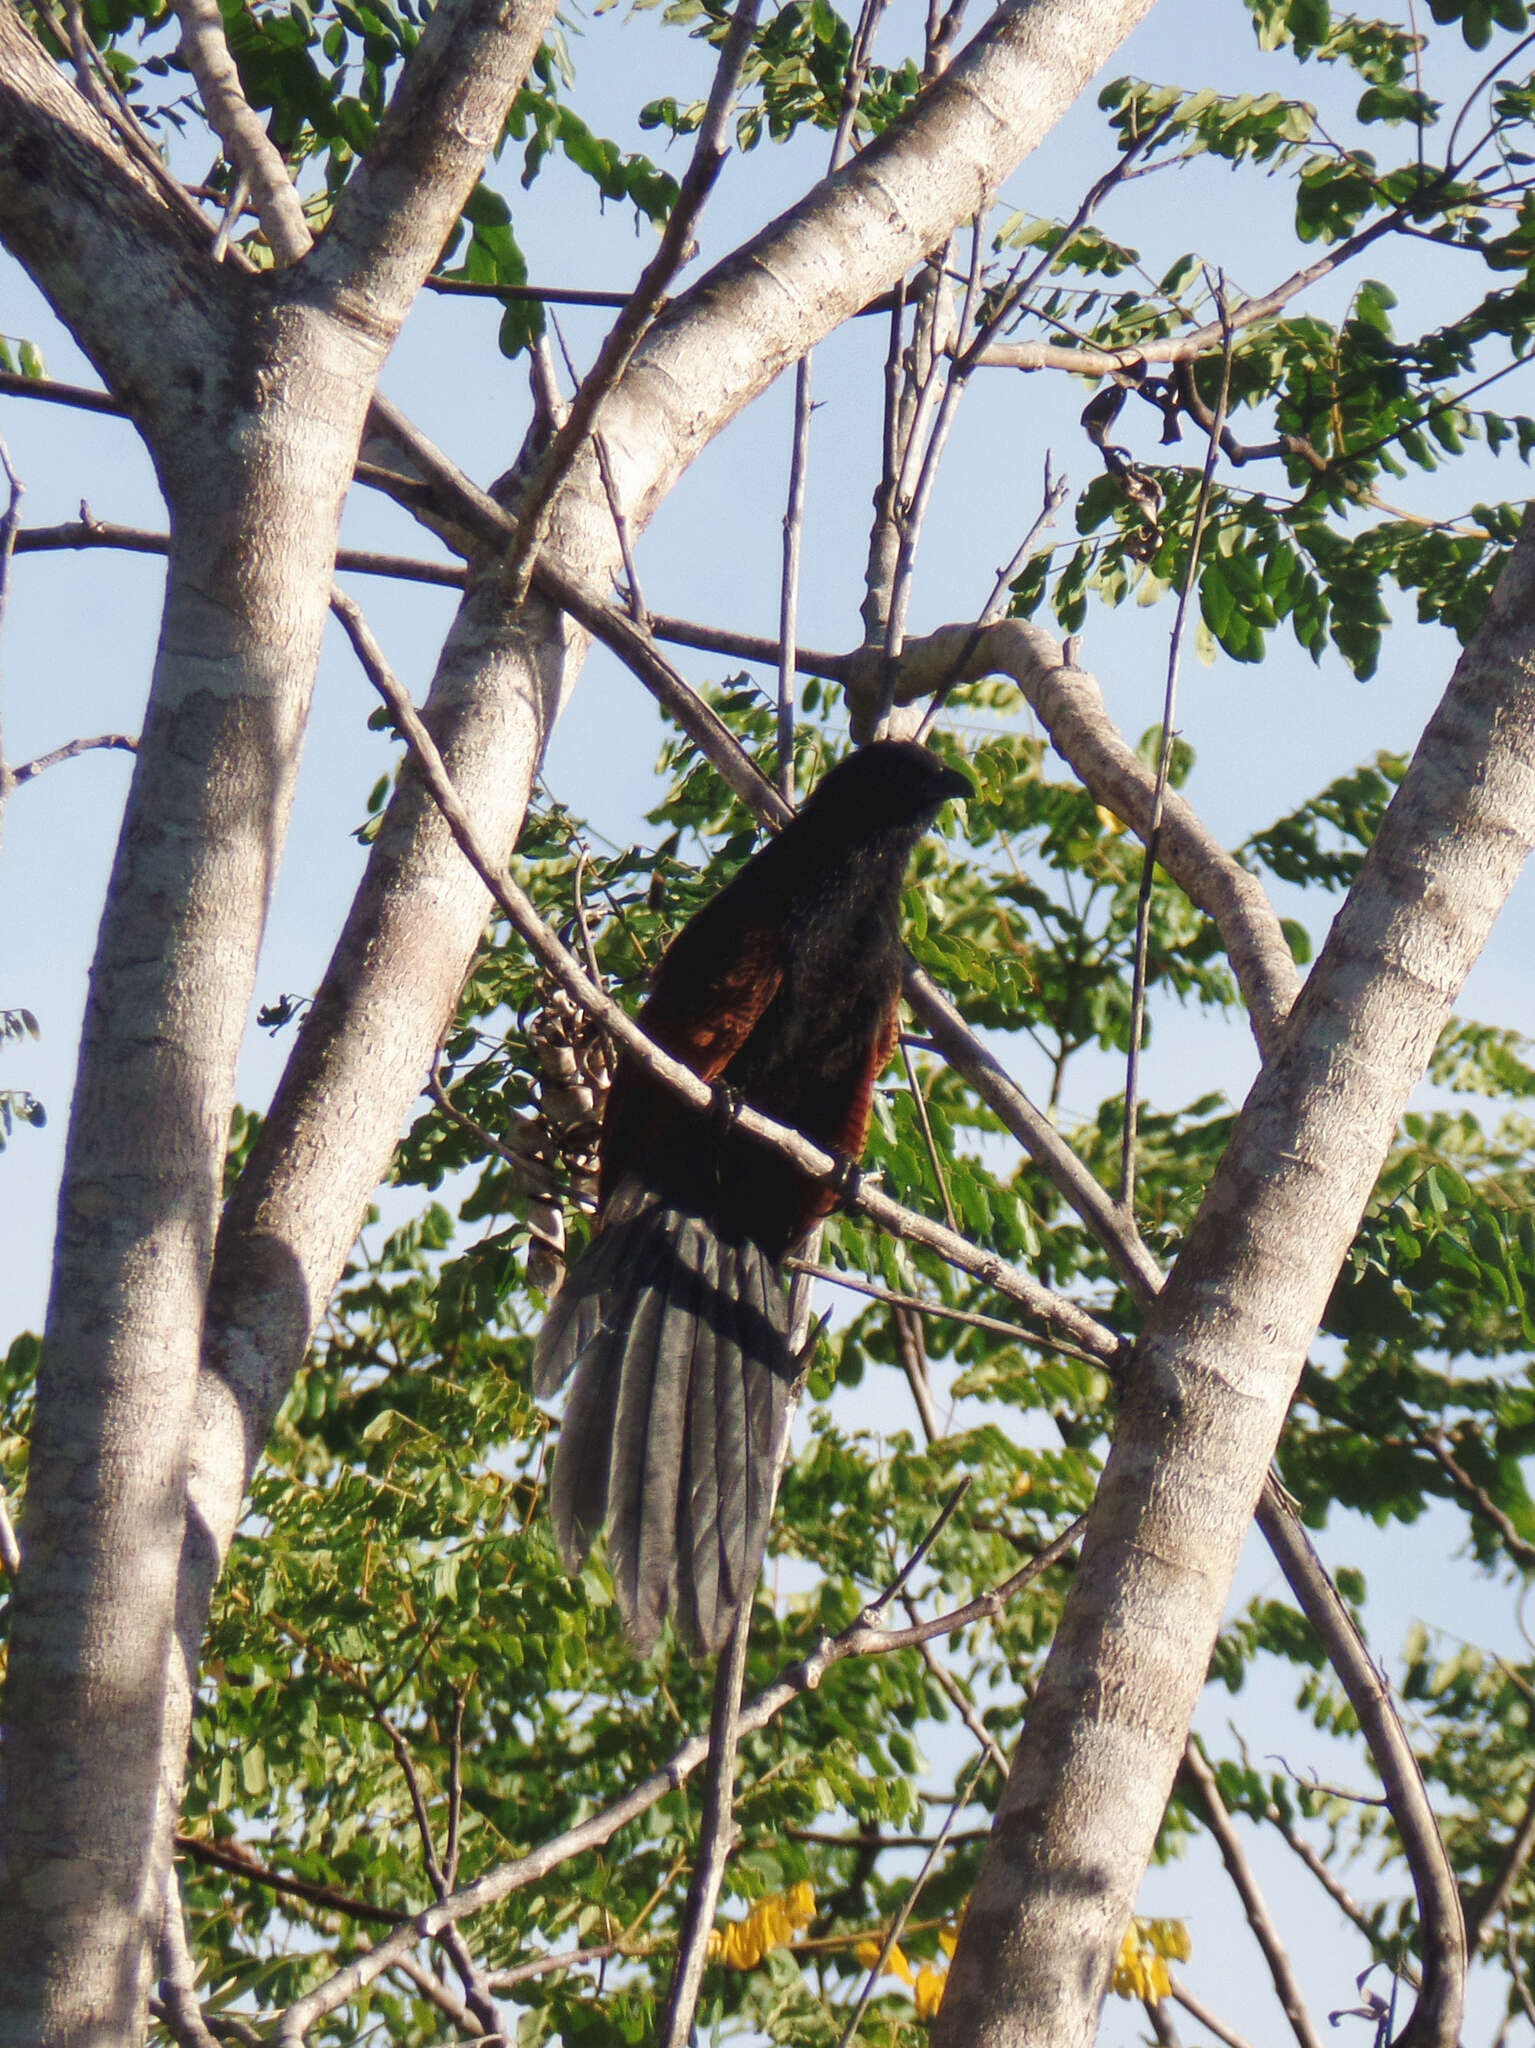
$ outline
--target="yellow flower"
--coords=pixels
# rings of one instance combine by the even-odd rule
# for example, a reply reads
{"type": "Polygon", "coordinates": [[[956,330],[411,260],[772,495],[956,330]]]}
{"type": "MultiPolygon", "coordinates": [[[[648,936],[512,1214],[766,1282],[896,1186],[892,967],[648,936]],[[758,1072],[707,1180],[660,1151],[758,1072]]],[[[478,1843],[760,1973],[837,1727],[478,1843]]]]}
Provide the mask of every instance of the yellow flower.
{"type": "Polygon", "coordinates": [[[1113,1991],[1120,1997],[1156,2001],[1171,1995],[1171,1981],[1166,1959],[1187,1960],[1192,1948],[1186,1924],[1179,1920],[1143,1920],[1136,1917],[1125,1932],[1111,1978],[1113,1991]]]}
{"type": "Polygon", "coordinates": [[[942,2002],[947,1973],[925,1963],[917,1975],[913,1989],[917,2017],[921,2021],[927,2021],[935,2016],[942,2002]]]}
{"type": "Polygon", "coordinates": [[[743,1919],[730,1921],[710,1933],[707,1958],[743,1972],[757,1967],[773,1949],[788,1945],[816,1915],[813,1887],[802,1879],[786,1892],[760,1900],[743,1919]]]}
{"type": "MultiPolygon", "coordinates": [[[[895,1976],[911,1990],[918,2020],[926,2022],[935,2016],[942,2002],[947,1971],[925,1961],[914,1971],[909,1959],[898,1944],[893,1946],[884,1964],[884,1973],[895,1976]]],[[[864,1968],[873,1969],[879,1961],[883,1943],[870,1937],[858,1943],[854,1954],[864,1968]]],[[[946,1955],[953,1956],[957,1936],[946,1931],[939,1934],[939,1942],[946,1955]]]]}

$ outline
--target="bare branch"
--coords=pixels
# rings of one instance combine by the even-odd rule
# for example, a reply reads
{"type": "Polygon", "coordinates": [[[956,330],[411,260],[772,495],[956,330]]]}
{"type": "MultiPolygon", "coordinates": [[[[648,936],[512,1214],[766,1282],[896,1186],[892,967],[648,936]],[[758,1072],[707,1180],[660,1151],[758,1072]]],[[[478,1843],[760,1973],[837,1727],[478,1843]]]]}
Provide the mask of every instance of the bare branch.
{"type": "MultiPolygon", "coordinates": [[[[985,1725],[974,1703],[931,1641],[925,1639],[919,1646],[919,1651],[929,1671],[954,1706],[960,1717],[985,1754],[1005,1776],[1007,1768],[1007,1758],[985,1725]]],[[[915,1620],[911,1607],[907,1602],[908,1617],[915,1620]]]]}
{"type": "Polygon", "coordinates": [[[1215,413],[1209,425],[1206,451],[1168,653],[1162,725],[1137,905],[1132,978],[1131,1010],[1125,1084],[1119,1201],[1122,1208],[1133,1214],[1140,1055],[1143,1037],[1151,902],[1173,759],[1177,689],[1189,609],[1201,561],[1203,540],[1228,402],[1234,337],[1226,311],[1224,280],[1218,278],[1215,289],[1223,330],[1221,380],[1215,413]]]}
{"type": "Polygon", "coordinates": [[[807,352],[797,367],[789,481],[783,524],[783,546],[780,595],[776,730],[779,792],[787,803],[795,802],[795,773],[794,756],[796,655],[801,557],[812,410],[813,355],[807,352]]]}
{"type": "Polygon", "coordinates": [[[1453,1455],[1442,1430],[1422,1434],[1415,1440],[1431,1454],[1452,1482],[1464,1502],[1493,1525],[1513,1560],[1526,1571],[1535,1563],[1535,1546],[1521,1535],[1510,1518],[1471,1476],[1453,1455]]]}
{"type": "Polygon", "coordinates": [[[891,1321],[897,1356],[909,1385],[926,1440],[931,1444],[942,1436],[942,1428],[934,1398],[923,1338],[923,1324],[919,1314],[904,1303],[895,1305],[891,1321]]]}
{"type": "Polygon", "coordinates": [[[175,1849],[198,1863],[219,1869],[315,1907],[356,1920],[393,1929],[409,1916],[407,1911],[392,1911],[331,1888],[302,1880],[271,1869],[241,1845],[230,1842],[219,1843],[179,1833],[174,1838],[175,1849]]]}
{"type": "Polygon", "coordinates": [[[1218,2019],[1182,1982],[1171,1978],[1171,1995],[1199,2024],[1203,2026],[1228,2048],[1252,2048],[1252,2044],[1244,2037],[1218,2019]]]}
{"type": "Polygon", "coordinates": [[[195,80],[211,127],[221,140],[227,161],[247,180],[249,196],[279,267],[295,263],[310,249],[312,238],[284,159],[246,97],[226,39],[222,14],[215,0],[171,0],[181,28],[179,52],[195,80]]]}
{"type": "MultiPolygon", "coordinates": [[[[311,2026],[341,2005],[421,1941],[435,1938],[440,1928],[492,1906],[579,1855],[599,1847],[685,1782],[709,1755],[709,1737],[695,1734],[684,1742],[667,1763],[635,1785],[611,1806],[523,1857],[503,1865],[422,1912],[365,1955],[354,1960],[287,2010],[276,2039],[285,2048],[300,2041],[311,2026]]],[[[839,1636],[824,1639],[804,1660],[787,1668],[772,1685],[741,1709],[738,1734],[743,1737],[764,1728],[798,1696],[819,1687],[828,1671],[847,1657],[889,1654],[994,1618],[1014,1595],[1066,1556],[1081,1538],[1086,1518],[1080,1518],[1001,1585],[952,1612],[903,1629],[870,1628],[861,1617],[839,1636]]]]}
{"type": "Polygon", "coordinates": [[[976,1312],[954,1308],[913,1295],[900,1293],[838,1269],[792,1256],[784,1261],[787,1271],[802,1272],[826,1282],[904,1310],[945,1321],[982,1329],[1015,1341],[1065,1353],[1096,1365],[1103,1363],[1097,1357],[1044,1334],[1032,1332],[1022,1326],[976,1312]]]}
{"type": "Polygon", "coordinates": [[[1300,2048],[1322,2048],[1286,1950],[1219,1790],[1216,1775],[1195,1738],[1191,1736],[1185,1747],[1184,1772],[1197,1790],[1199,1802],[1228,1874],[1240,1899],[1249,1925],[1263,1953],[1279,2001],[1300,2048]]]}
{"type": "Polygon", "coordinates": [[[960,1811],[967,1804],[981,1773],[992,1759],[988,1752],[983,1752],[959,1788],[936,1838],[884,1936],[878,1956],[869,1970],[838,2043],[838,2048],[850,2048],[877,1983],[898,1943],[919,1896],[949,1840],[960,1811]]]}
{"type": "Polygon", "coordinates": [[[1453,2048],[1458,2037],[1467,1957],[1466,1936],[1459,1893],[1419,1767],[1384,1678],[1375,1665],[1343,1601],[1315,1553],[1291,1503],[1272,1482],[1265,1487],[1256,1519],[1298,1602],[1319,1637],[1351,1703],[1380,1774],[1417,1897],[1421,1934],[1423,1983],[1414,2012],[1400,2039],[1404,2048],[1453,2048]]]}
{"type": "Polygon", "coordinates": [[[11,371],[0,371],[0,394],[32,398],[73,408],[124,417],[128,416],[128,407],[109,393],[45,378],[35,378],[11,371]]]}
{"type": "Polygon", "coordinates": [[[674,277],[691,254],[693,232],[728,154],[727,129],[743,65],[754,37],[760,0],[736,0],[691,158],[656,251],[604,341],[594,365],[577,390],[568,413],[549,446],[521,504],[517,536],[504,564],[504,574],[513,586],[542,541],[550,504],[593,428],[604,399],[619,382],[674,277]]]}
{"type": "Polygon", "coordinates": [[[475,2039],[484,2039],[487,2030],[469,2003],[415,1957],[408,1953],[398,1958],[392,1967],[438,2010],[465,2034],[475,2039]]]}
{"type": "MultiPolygon", "coordinates": [[[[1057,369],[1083,375],[1108,375],[1133,369],[1142,364],[1188,362],[1222,345],[1223,325],[1218,319],[1183,335],[1118,349],[1043,343],[990,343],[977,358],[981,364],[1025,370],[1057,369]]],[[[1240,332],[1278,314],[1294,298],[1403,224],[1411,209],[1403,206],[1382,217],[1264,295],[1247,300],[1228,315],[1233,332],[1240,332]]],[[[1421,202],[1415,194],[1413,207],[1421,202]]]]}
{"type": "Polygon", "coordinates": [[[726,1649],[718,1661],[709,1735],[710,1751],[697,1855],[684,1911],[679,1948],[658,2039],[659,2048],[686,2048],[691,2038],[712,1927],[727,1861],[736,1837],[733,1809],[740,1709],[751,1623],[751,1602],[747,1599],[738,1611],[726,1649]]]}
{"type": "Polygon", "coordinates": [[[139,745],[137,738],[124,734],[106,734],[93,737],[76,739],[30,761],[17,768],[8,778],[17,786],[36,778],[49,768],[93,750],[106,749],[136,753],[139,745]]]}
{"type": "MultiPolygon", "coordinates": [[[[5,442],[0,439],[0,472],[5,478],[8,495],[7,507],[0,515],[0,628],[2,628],[9,594],[11,561],[20,524],[20,508],[25,489],[12,464],[5,442]]],[[[0,720],[0,822],[11,790],[16,786],[17,777],[7,768],[3,743],[3,720],[0,720]]]]}
{"type": "MultiPolygon", "coordinates": [[[[1380,1956],[1385,1959],[1378,1936],[1366,1911],[1338,1879],[1321,1856],[1286,1819],[1277,1804],[1271,1800],[1264,1807],[1264,1818],[1323,1888],[1338,1909],[1372,1945],[1380,1956]]],[[[1408,1959],[1396,1963],[1400,1974],[1416,1989],[1421,1981],[1421,1975],[1408,1959]]]]}
{"type": "MultiPolygon", "coordinates": [[[[169,549],[169,536],[165,533],[120,525],[91,517],[80,521],[23,529],[17,534],[16,554],[103,549],[165,556],[169,549]]],[[[466,581],[466,572],[462,565],[366,550],[338,549],[335,559],[336,570],[462,589],[466,581]]]]}
{"type": "Polygon", "coordinates": [[[1535,1848],[1535,1789],[1527,1799],[1519,1825],[1499,1858],[1496,1870],[1489,1882],[1465,1901],[1467,1951],[1474,1956],[1488,1938],[1492,1923],[1506,1912],[1515,1887],[1524,1871],[1535,1848]]]}

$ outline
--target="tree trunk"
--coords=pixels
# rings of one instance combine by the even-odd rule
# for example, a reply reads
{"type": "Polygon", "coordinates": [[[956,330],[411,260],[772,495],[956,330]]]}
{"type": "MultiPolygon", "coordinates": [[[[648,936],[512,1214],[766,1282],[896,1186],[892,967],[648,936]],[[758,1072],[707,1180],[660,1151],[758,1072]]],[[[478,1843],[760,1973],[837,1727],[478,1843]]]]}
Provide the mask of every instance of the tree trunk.
{"type": "Polygon", "coordinates": [[[445,0],[434,14],[368,163],[338,206],[325,264],[260,278],[212,262],[197,230],[124,155],[8,8],[0,8],[0,226],[144,431],[169,505],[172,539],[165,608],[148,709],[93,964],[68,1144],[9,1652],[0,1869],[0,2041],[115,2045],[141,2036],[169,1833],[157,1823],[186,1501],[188,1450],[237,1057],[293,784],[328,600],[339,515],[378,371],[400,321],[467,193],[542,36],[547,6],[512,17],[489,0],[445,0]]]}
{"type": "Polygon", "coordinates": [[[1535,836],[1535,516],[1528,516],[1482,627],[1464,656],[1273,1054],[1246,1102],[1226,1155],[1131,1361],[1118,1428],[1071,1593],[1010,1774],[934,2032],[934,2048],[1082,2048],[1093,2039],[1108,1978],[1170,1792],[1242,1543],[1305,1356],[1409,1095],[1535,836]]]}

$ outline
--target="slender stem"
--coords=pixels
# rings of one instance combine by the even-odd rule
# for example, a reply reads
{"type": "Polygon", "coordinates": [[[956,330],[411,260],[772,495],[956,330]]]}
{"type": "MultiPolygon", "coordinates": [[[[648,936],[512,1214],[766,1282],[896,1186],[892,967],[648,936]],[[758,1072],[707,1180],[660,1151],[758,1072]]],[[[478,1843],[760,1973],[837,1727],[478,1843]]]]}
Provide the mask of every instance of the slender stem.
{"type": "Polygon", "coordinates": [[[1209,434],[1189,546],[1169,648],[1158,764],[1137,904],[1129,1042],[1127,1055],[1119,1201],[1128,1214],[1134,1210],[1140,1054],[1144,1029],[1150,913],[1157,855],[1174,747],[1177,689],[1188,613],[1200,565],[1200,557],[1229,396],[1234,337],[1226,312],[1224,279],[1216,279],[1214,290],[1222,321],[1223,349],[1219,395],[1209,434]]]}
{"type": "Polygon", "coordinates": [[[948,1228],[958,1231],[958,1221],[954,1210],[936,1143],[929,1113],[910,1048],[903,1039],[901,1046],[901,1054],[910,1092],[922,1132],[948,1228]]]}
{"type": "Polygon", "coordinates": [[[1204,1814],[1228,1874],[1240,1898],[1246,1918],[1264,1956],[1276,1994],[1300,2048],[1322,2048],[1289,1957],[1220,1791],[1215,1772],[1192,1735],[1185,1745],[1184,1770],[1196,1788],[1204,1814]]]}
{"type": "Polygon", "coordinates": [[[982,1772],[992,1760],[989,1753],[983,1752],[956,1793],[935,1841],[884,1937],[878,1957],[869,1970],[839,2041],[838,2048],[850,2048],[877,1983],[898,1943],[917,1900],[949,1839],[959,1814],[967,1803],[982,1772]]]}
{"type": "Polygon", "coordinates": [[[784,1262],[785,1267],[910,1312],[979,1329],[1053,1352],[1061,1352],[1101,1366],[1101,1359],[1054,1338],[1001,1319],[939,1304],[914,1295],[901,1293],[834,1268],[791,1257],[784,1262]]]}
{"type": "Polygon", "coordinates": [[[710,1730],[710,1752],[698,1851],[685,1909],[681,1940],[662,2025],[657,2038],[659,2048],[686,2048],[691,2038],[713,1924],[726,1864],[736,1836],[733,1809],[740,1709],[751,1621],[751,1603],[748,1599],[738,1611],[726,1649],[718,1661],[710,1730]]]}
{"type": "Polygon", "coordinates": [[[1253,2048],[1249,2040],[1223,2022],[1176,1978],[1171,1983],[1171,1997],[1179,2004],[1200,2024],[1228,2048],[1253,2048]]]}
{"type": "Polygon", "coordinates": [[[776,733],[779,792],[788,804],[795,802],[794,740],[795,720],[795,684],[801,554],[812,407],[812,355],[807,353],[797,366],[789,483],[783,526],[783,552],[780,601],[776,733]]]}
{"type": "Polygon", "coordinates": [[[502,569],[509,588],[518,586],[542,539],[553,499],[592,430],[602,404],[622,376],[676,274],[692,252],[694,230],[728,153],[727,129],[742,69],[754,39],[760,0],[738,0],[720,54],[692,156],[657,249],[601,347],[596,362],[578,390],[566,418],[552,440],[520,510],[516,535],[502,569]]]}
{"type": "MultiPolygon", "coordinates": [[[[0,471],[7,485],[8,501],[4,512],[0,514],[0,629],[2,629],[9,595],[11,563],[20,526],[20,508],[25,488],[14,468],[5,442],[0,438],[0,471]]],[[[14,775],[6,769],[3,743],[3,719],[0,719],[0,822],[9,792],[23,776],[20,770],[14,775]]]]}
{"type": "Polygon", "coordinates": [[[1459,1893],[1423,1778],[1385,1679],[1375,1665],[1344,1602],[1320,1562],[1293,1507],[1270,1478],[1259,1503],[1257,1520],[1304,1614],[1319,1637],[1349,1699],[1380,1775],[1418,1900],[1423,1986],[1398,2048],[1453,2048],[1458,2039],[1467,1964],[1466,1938],[1459,1893]]]}

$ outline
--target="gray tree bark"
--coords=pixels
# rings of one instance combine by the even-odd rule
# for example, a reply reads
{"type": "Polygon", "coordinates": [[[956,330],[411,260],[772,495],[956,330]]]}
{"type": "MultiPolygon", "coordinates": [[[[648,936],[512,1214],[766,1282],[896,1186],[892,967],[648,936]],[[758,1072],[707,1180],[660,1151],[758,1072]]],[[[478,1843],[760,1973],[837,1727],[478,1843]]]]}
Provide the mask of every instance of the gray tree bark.
{"type": "Polygon", "coordinates": [[[264,278],[214,264],[194,225],[124,153],[7,6],[0,16],[0,228],[133,415],[153,455],[170,512],[172,548],[149,705],[97,945],[68,1140],[6,1688],[0,1907],[0,2041],[117,2044],[140,2036],[170,1837],[158,1822],[192,1421],[235,1068],[326,615],[337,524],[379,368],[415,291],[440,249],[541,39],[549,5],[511,15],[480,0],[445,0],[434,15],[365,172],[341,200],[325,261],[264,278]]]}
{"type": "Polygon", "coordinates": [[[1129,1366],[1121,1416],[1075,1579],[1015,1760],[933,2034],[935,2048],[1081,2048],[1093,2039],[1109,1973],[1172,1785],[1242,1543],[1309,1345],[1403,1109],[1535,837],[1535,514],[1529,515],[1479,634],[1466,650],[1272,1056],[1247,1099],[1224,1159],[1129,1366]]]}

